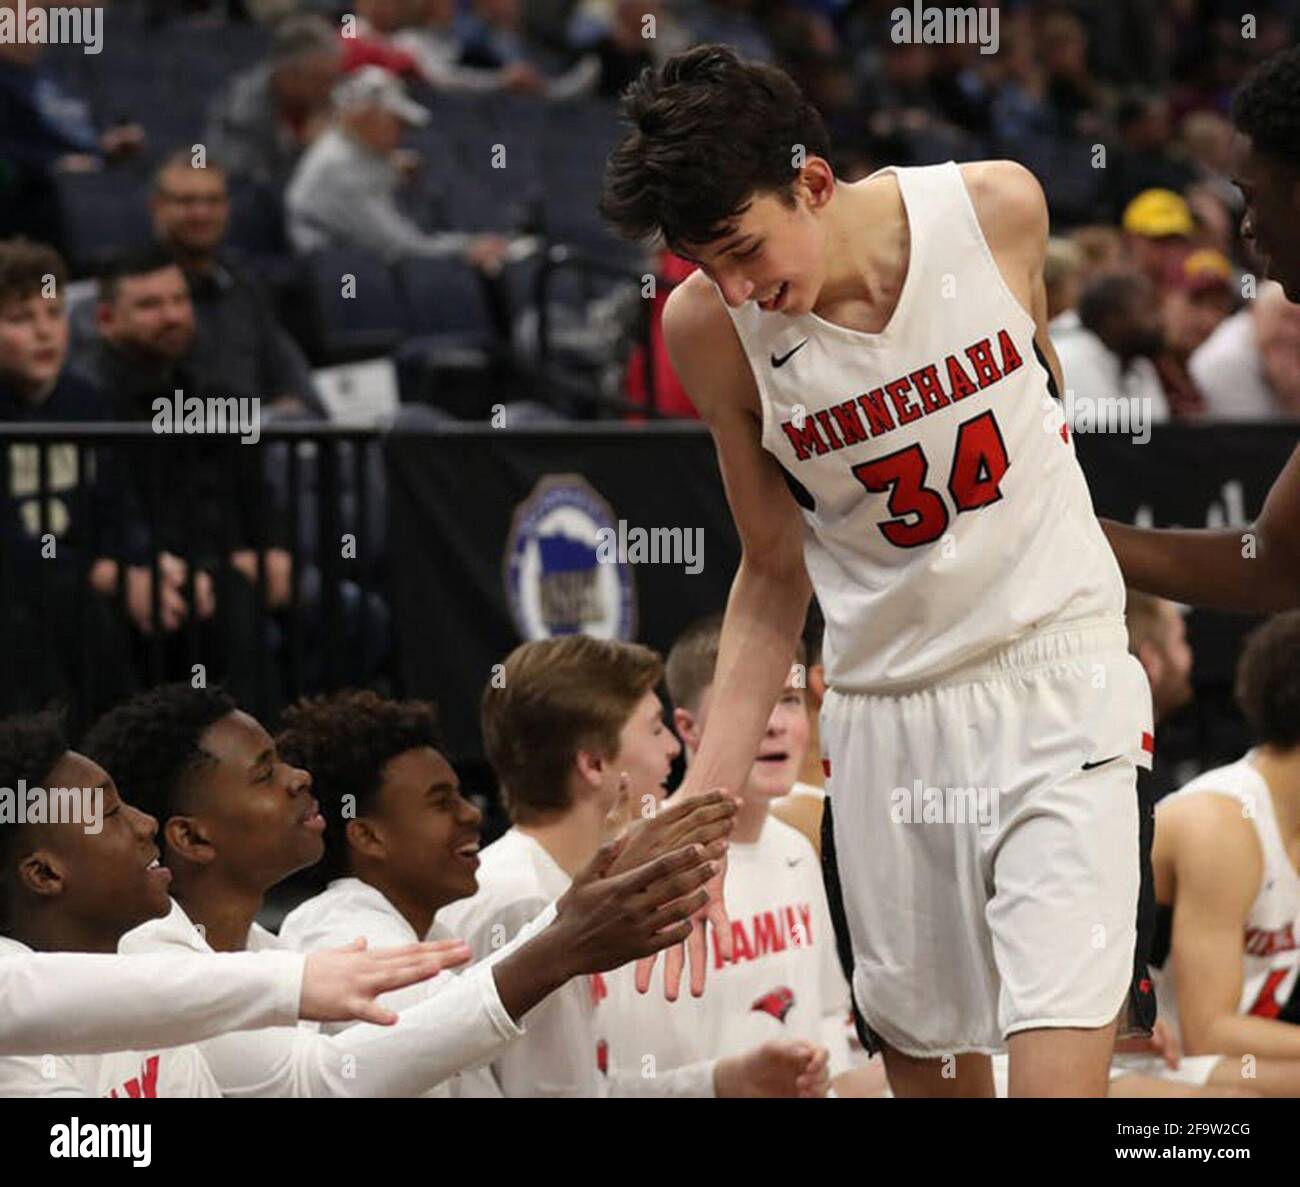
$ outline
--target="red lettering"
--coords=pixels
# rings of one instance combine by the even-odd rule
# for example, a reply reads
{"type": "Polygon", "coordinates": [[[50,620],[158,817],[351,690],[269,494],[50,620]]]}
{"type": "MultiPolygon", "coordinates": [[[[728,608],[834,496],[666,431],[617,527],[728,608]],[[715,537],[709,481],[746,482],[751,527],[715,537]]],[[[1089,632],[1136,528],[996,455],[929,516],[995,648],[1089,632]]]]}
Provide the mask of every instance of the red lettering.
{"type": "Polygon", "coordinates": [[[844,443],[840,440],[831,422],[828,412],[824,409],[817,412],[815,416],[833,449],[838,450],[842,448],[844,443]]]}
{"type": "Polygon", "coordinates": [[[768,911],[754,917],[755,946],[757,955],[762,956],[769,952],[780,952],[785,950],[786,946],[785,936],[772,912],[768,911]]]}
{"type": "Polygon", "coordinates": [[[993,358],[991,344],[987,338],[966,349],[965,353],[974,368],[980,390],[1001,379],[1001,375],[993,358]]]}
{"type": "Polygon", "coordinates": [[[895,425],[892,415],[884,402],[882,389],[878,388],[858,397],[858,402],[866,416],[869,429],[874,437],[895,429],[895,425]]]}
{"type": "Polygon", "coordinates": [[[847,447],[867,440],[867,433],[853,400],[849,400],[842,404],[831,407],[831,412],[847,447]]]}
{"type": "Polygon", "coordinates": [[[1001,355],[1001,362],[1002,372],[1004,376],[1019,368],[1023,361],[1008,333],[1005,329],[1000,329],[998,333],[998,342],[1001,355]]]}
{"type": "Polygon", "coordinates": [[[910,380],[920,399],[925,412],[932,413],[950,404],[950,400],[943,390],[936,366],[931,364],[911,374],[910,380]]]}
{"type": "Polygon", "coordinates": [[[908,401],[906,394],[910,387],[910,380],[903,378],[885,385],[885,391],[897,414],[898,424],[904,424],[909,423],[919,418],[922,414],[921,409],[908,401]]]}
{"type": "Polygon", "coordinates": [[[742,922],[738,920],[732,923],[733,939],[733,959],[738,962],[742,960],[753,960],[754,952],[742,922]]]}
{"type": "Polygon", "coordinates": [[[793,421],[782,422],[782,428],[795,450],[798,461],[806,460],[813,451],[820,456],[830,451],[830,447],[821,439],[814,421],[805,416],[802,427],[796,428],[793,421]]]}
{"type": "Polygon", "coordinates": [[[970,378],[960,360],[955,355],[949,355],[946,360],[948,379],[953,401],[961,400],[978,390],[977,386],[974,381],[970,378]]]}

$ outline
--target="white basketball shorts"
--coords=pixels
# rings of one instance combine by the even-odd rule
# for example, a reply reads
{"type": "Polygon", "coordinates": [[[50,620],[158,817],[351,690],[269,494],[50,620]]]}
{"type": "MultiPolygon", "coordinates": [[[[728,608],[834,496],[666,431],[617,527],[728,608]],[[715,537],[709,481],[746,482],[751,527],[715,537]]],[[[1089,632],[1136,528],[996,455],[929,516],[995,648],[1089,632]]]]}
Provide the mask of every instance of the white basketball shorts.
{"type": "Polygon", "coordinates": [[[918,1057],[1001,1050],[1008,1035],[1030,1028],[1097,1028],[1111,1023],[1126,1000],[1133,974],[1139,870],[1137,767],[1151,765],[1152,713],[1148,679],[1130,654],[1121,619],[1085,620],[1028,634],[929,686],[887,695],[827,692],[821,715],[821,735],[833,821],[835,864],[852,951],[854,1000],[869,1032],[901,1052],[918,1057]]]}

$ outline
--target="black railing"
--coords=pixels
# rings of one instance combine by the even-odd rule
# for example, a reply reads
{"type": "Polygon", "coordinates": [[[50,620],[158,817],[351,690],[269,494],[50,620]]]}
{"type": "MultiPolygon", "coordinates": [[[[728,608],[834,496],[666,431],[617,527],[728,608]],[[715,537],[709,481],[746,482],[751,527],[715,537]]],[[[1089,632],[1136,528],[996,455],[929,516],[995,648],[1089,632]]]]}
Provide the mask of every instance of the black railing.
{"type": "Polygon", "coordinates": [[[378,432],[336,425],[266,425],[254,445],[227,434],[158,435],[149,424],[31,424],[0,426],[0,481],[6,516],[0,542],[0,649],[8,672],[0,685],[0,712],[26,711],[56,700],[66,704],[74,731],[130,690],[174,679],[228,684],[248,710],[271,723],[282,705],[300,695],[349,685],[387,683],[390,625],[382,579],[385,531],[378,432]]]}

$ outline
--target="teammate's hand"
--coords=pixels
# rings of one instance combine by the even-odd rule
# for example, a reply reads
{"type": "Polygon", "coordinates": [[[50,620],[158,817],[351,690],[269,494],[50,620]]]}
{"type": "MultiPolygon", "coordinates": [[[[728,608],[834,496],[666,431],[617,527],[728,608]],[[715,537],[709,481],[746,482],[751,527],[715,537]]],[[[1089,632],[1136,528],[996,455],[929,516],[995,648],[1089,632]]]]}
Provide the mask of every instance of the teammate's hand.
{"type": "Polygon", "coordinates": [[[716,875],[716,864],[707,859],[702,845],[686,846],[623,873],[610,872],[626,840],[604,844],[557,903],[557,919],[543,932],[567,967],[570,976],[607,971],[685,940],[691,927],[690,918],[708,902],[704,884],[716,875]]]}
{"type": "Polygon", "coordinates": [[[373,951],[366,950],[366,940],[358,939],[346,948],[322,950],[308,954],[305,961],[299,1007],[300,1019],[323,1022],[361,1021],[390,1026],[398,1021],[397,1013],[379,1005],[374,999],[379,995],[432,978],[442,971],[465,963],[472,957],[469,947],[461,940],[449,939],[373,951]]]}
{"type": "Polygon", "coordinates": [[[695,844],[705,846],[710,858],[722,856],[738,810],[738,804],[719,789],[688,798],[674,797],[659,806],[651,817],[636,816],[636,806],[628,804],[626,776],[622,776],[619,788],[623,826],[619,835],[626,835],[627,843],[615,859],[612,869],[616,873],[642,864],[684,845],[695,844]]]}
{"type": "Polygon", "coordinates": [[[1175,1071],[1181,1064],[1181,1048],[1177,1034],[1164,1019],[1159,1018],[1154,1022],[1151,1037],[1139,1037],[1119,1040],[1115,1043],[1114,1050],[1116,1054],[1133,1054],[1156,1055],[1163,1058],[1169,1068],[1175,1071]]]}
{"type": "MultiPolygon", "coordinates": [[[[709,958],[707,928],[710,924],[714,928],[715,944],[722,960],[731,960],[733,955],[731,925],[725,908],[724,883],[727,864],[724,855],[717,860],[718,871],[707,885],[708,901],[692,918],[692,928],[684,947],[680,943],[664,952],[664,983],[666,1000],[675,1001],[679,993],[683,969],[689,956],[691,994],[699,998],[704,992],[709,958]]],[[[667,802],[673,807],[697,799],[713,802],[714,795],[725,795],[725,789],[714,788],[702,793],[693,793],[681,790],[667,802]]],[[[638,992],[645,993],[649,991],[655,960],[651,957],[638,962],[635,979],[638,992]]]]}
{"type": "Polygon", "coordinates": [[[719,1060],[715,1067],[715,1092],[718,1097],[755,1099],[764,1098],[807,1098],[824,1097],[829,1089],[828,1050],[803,1040],[772,1040],[740,1056],[719,1060]]]}

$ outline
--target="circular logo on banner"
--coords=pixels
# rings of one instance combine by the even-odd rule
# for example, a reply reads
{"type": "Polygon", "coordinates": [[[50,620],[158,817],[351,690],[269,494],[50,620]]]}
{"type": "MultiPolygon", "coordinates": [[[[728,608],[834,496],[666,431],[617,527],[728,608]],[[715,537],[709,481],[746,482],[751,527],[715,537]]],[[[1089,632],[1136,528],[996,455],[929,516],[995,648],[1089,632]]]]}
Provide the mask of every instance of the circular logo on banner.
{"type": "Polygon", "coordinates": [[[602,563],[598,560],[598,533],[603,529],[617,533],[617,521],[608,503],[580,475],[548,475],[541,479],[528,497],[516,508],[506,546],[504,570],[507,601],[518,632],[527,641],[581,632],[601,639],[633,640],[637,623],[636,596],[630,566],[622,562],[602,563]]]}

